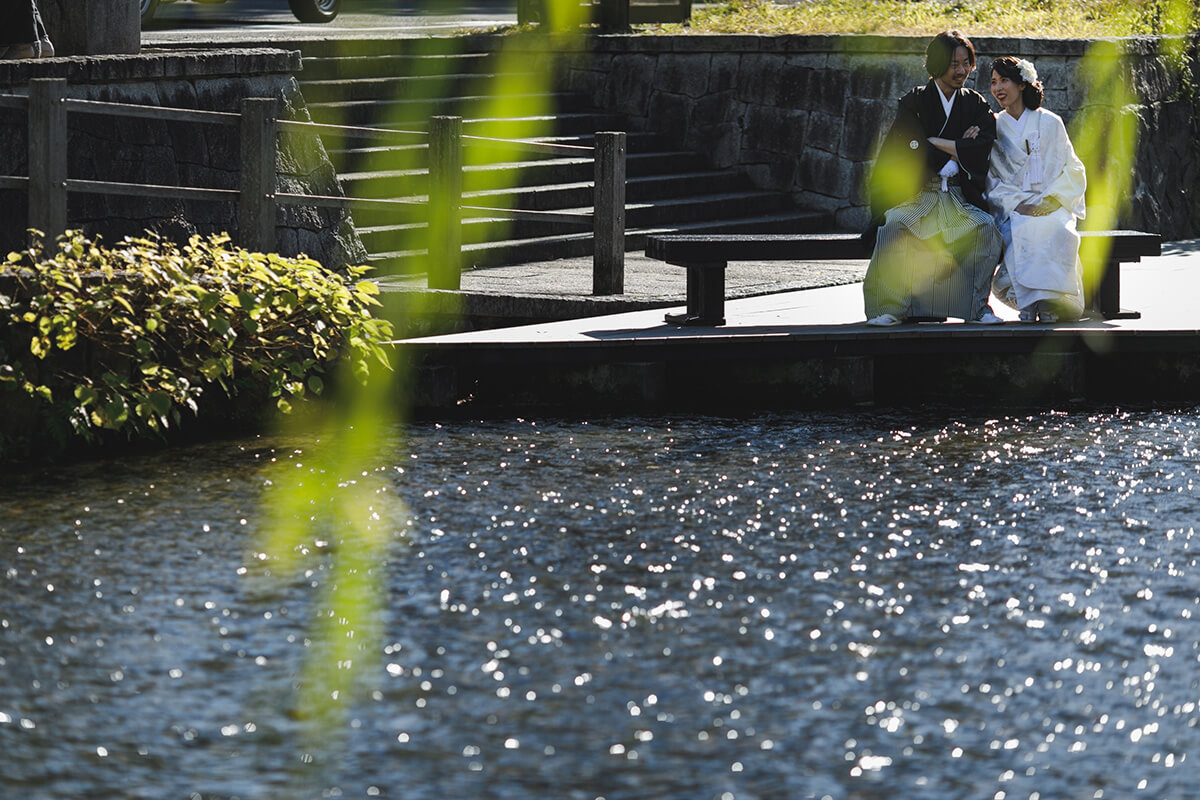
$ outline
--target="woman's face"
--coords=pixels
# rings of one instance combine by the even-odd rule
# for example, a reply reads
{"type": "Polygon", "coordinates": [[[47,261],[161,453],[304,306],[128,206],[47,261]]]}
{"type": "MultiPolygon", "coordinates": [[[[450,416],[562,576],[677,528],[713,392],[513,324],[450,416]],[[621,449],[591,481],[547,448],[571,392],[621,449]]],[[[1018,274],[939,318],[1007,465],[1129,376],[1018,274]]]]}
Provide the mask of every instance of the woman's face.
{"type": "Polygon", "coordinates": [[[1023,110],[1022,91],[1026,85],[993,71],[991,75],[990,91],[1002,108],[1011,112],[1019,112],[1023,110]]]}

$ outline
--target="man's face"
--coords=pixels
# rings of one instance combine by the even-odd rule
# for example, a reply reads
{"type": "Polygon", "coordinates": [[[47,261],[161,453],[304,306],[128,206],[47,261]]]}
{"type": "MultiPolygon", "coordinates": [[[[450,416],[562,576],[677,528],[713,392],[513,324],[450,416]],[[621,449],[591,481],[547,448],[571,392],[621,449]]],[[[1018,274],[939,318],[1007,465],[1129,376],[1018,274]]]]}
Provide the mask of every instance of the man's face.
{"type": "Polygon", "coordinates": [[[963,87],[973,68],[970,59],[970,54],[966,47],[960,46],[953,52],[949,68],[939,79],[945,86],[956,90],[963,87]]]}

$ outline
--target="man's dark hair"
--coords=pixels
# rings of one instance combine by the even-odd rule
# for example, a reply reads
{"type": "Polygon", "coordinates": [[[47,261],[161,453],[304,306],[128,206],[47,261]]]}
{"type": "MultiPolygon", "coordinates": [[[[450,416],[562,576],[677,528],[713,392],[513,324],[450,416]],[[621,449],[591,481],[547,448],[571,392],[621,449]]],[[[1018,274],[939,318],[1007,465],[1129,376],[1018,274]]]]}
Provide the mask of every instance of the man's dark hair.
{"type": "Polygon", "coordinates": [[[937,34],[927,47],[925,64],[927,73],[930,77],[940,77],[948,71],[955,51],[960,47],[964,47],[968,52],[970,64],[973,68],[976,63],[976,55],[972,44],[968,38],[957,30],[948,30],[937,34]]]}

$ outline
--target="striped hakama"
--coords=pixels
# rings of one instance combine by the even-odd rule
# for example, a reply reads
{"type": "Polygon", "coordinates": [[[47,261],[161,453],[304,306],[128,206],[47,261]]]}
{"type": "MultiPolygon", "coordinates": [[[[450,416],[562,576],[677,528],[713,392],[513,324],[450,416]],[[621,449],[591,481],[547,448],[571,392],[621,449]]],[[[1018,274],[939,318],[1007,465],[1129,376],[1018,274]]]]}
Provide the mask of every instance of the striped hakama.
{"type": "Polygon", "coordinates": [[[864,305],[868,320],[886,313],[902,319],[915,317],[954,318],[976,320],[987,310],[992,279],[1003,248],[1001,234],[990,214],[966,201],[959,186],[951,184],[946,192],[932,184],[911,201],[889,209],[879,232],[864,283],[864,305]]]}

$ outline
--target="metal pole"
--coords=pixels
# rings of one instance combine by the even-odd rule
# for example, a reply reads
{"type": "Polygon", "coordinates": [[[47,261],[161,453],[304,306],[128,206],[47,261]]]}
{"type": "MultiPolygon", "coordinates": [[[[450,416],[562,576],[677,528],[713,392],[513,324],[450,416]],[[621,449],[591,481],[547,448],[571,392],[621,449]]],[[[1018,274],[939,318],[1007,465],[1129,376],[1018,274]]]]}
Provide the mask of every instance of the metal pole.
{"type": "Polygon", "coordinates": [[[430,188],[429,192],[428,257],[427,271],[429,288],[456,290],[460,288],[462,231],[461,226],[462,179],[462,118],[454,116],[434,116],[430,122],[429,156],[430,188]]]}
{"type": "Polygon", "coordinates": [[[596,132],[595,139],[593,295],[623,294],[624,288],[626,143],[626,134],[622,132],[596,132]]]}
{"type": "Polygon", "coordinates": [[[67,80],[58,78],[40,78],[30,80],[28,120],[29,189],[28,194],[28,227],[41,231],[51,241],[63,233],[67,226],[67,159],[68,141],[67,112],[65,104],[67,80]]]}
{"type": "Polygon", "coordinates": [[[241,117],[240,138],[241,160],[239,212],[239,239],[242,246],[252,251],[269,252],[276,250],[276,159],[277,145],[276,100],[272,98],[244,98],[241,103],[241,117]]]}

